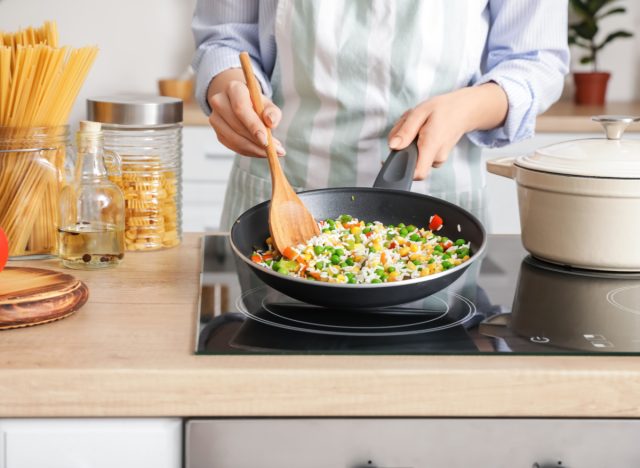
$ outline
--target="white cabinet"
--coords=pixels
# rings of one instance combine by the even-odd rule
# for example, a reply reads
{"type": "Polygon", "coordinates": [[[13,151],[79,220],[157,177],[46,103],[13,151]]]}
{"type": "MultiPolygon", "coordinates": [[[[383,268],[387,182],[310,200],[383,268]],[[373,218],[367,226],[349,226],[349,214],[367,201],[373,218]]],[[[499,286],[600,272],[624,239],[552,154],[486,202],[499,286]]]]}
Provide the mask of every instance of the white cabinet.
{"type": "MultiPolygon", "coordinates": [[[[516,185],[514,181],[488,173],[487,178],[487,191],[489,211],[489,229],[490,233],[507,234],[520,234],[520,228],[516,185]]],[[[602,133],[540,133],[531,139],[501,148],[483,150],[482,156],[483,164],[488,160],[503,157],[526,155],[533,152],[537,149],[552,144],[573,139],[596,138],[602,138],[602,133]]]]}
{"type": "Polygon", "coordinates": [[[182,464],[182,421],[177,419],[0,419],[0,468],[164,468],[180,468],[182,464]]]}
{"type": "Polygon", "coordinates": [[[233,152],[219,143],[212,128],[201,126],[188,126],[183,128],[183,232],[193,232],[212,231],[218,229],[226,187],[234,156],[233,152]]]}

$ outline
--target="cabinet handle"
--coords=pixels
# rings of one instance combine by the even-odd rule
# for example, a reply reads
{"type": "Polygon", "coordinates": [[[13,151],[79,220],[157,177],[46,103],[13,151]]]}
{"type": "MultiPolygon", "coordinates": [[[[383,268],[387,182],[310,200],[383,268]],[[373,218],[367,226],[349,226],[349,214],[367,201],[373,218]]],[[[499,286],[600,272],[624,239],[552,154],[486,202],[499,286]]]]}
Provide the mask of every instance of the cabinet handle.
{"type": "Polygon", "coordinates": [[[211,160],[231,160],[232,156],[228,154],[212,153],[205,153],[205,158],[211,160]]]}

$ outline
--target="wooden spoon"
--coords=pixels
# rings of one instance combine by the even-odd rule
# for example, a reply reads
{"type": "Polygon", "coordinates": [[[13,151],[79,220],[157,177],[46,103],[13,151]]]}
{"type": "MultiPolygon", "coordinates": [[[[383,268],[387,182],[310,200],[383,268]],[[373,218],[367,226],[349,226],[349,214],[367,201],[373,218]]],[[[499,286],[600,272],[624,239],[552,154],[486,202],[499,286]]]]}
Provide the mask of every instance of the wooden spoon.
{"type": "MultiPolygon", "coordinates": [[[[281,168],[270,130],[267,126],[267,142],[266,153],[271,173],[272,187],[272,194],[269,212],[269,228],[274,245],[283,255],[286,248],[305,243],[311,238],[320,233],[318,225],[311,214],[294,191],[281,168]]],[[[257,81],[254,75],[248,53],[243,51],[240,55],[240,60],[251,98],[254,110],[264,123],[262,95],[257,81]]]]}

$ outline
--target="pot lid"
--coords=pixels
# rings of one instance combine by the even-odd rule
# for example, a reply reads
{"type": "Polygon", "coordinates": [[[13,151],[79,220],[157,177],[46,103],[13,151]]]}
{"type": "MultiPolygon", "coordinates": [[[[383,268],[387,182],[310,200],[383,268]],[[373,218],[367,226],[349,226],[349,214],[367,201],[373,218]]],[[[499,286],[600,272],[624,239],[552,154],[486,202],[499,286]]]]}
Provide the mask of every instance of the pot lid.
{"type": "Polygon", "coordinates": [[[516,165],[528,169],[545,172],[585,177],[636,179],[640,178],[640,140],[621,139],[624,129],[631,123],[640,121],[640,117],[606,115],[608,116],[596,116],[591,119],[602,124],[605,130],[606,138],[583,139],[568,141],[544,147],[529,155],[518,158],[516,165]]]}

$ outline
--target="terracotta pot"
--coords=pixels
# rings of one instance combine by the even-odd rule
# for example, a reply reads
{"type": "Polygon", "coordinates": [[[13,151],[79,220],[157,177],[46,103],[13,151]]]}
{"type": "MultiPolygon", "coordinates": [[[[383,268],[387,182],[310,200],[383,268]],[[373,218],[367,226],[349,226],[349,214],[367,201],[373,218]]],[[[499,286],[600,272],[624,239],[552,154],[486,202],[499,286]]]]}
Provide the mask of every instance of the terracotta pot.
{"type": "Polygon", "coordinates": [[[640,140],[621,139],[624,127],[640,118],[620,116],[598,116],[593,118],[605,126],[607,138],[586,139],[563,142],[542,148],[530,155],[493,160],[486,162],[489,172],[517,180],[519,209],[523,245],[533,255],[551,262],[585,269],[640,272],[640,250],[637,246],[640,230],[640,140]]]}
{"type": "Polygon", "coordinates": [[[573,74],[575,86],[575,103],[581,105],[604,105],[605,101],[608,81],[610,77],[610,73],[606,72],[577,72],[573,74]]]}

